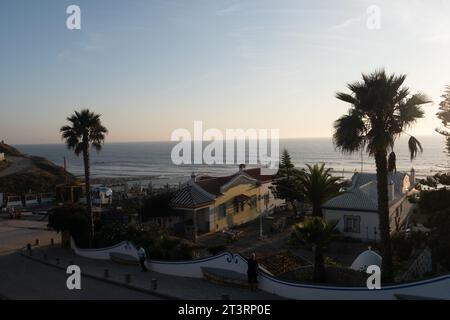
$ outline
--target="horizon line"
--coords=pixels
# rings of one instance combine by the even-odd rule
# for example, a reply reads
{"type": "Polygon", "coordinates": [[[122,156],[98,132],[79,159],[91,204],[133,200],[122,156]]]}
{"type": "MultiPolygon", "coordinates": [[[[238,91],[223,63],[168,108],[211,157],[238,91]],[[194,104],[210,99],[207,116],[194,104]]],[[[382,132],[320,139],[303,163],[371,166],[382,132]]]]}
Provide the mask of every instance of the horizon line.
{"type": "MultiPolygon", "coordinates": [[[[179,140],[175,141],[167,140],[140,140],[142,141],[134,140],[128,141],[107,141],[103,144],[120,144],[143,143],[167,143],[171,142],[176,143],[182,142],[179,140]]],[[[60,144],[65,145],[64,142],[57,143],[57,142],[22,143],[8,143],[6,140],[5,143],[14,146],[40,145],[56,145],[60,144]]],[[[327,136],[323,137],[293,137],[279,138],[279,140],[303,140],[312,139],[310,140],[319,139],[332,139],[332,136],[327,136]]],[[[441,137],[441,135],[436,133],[432,134],[426,134],[416,135],[416,137],[441,137]]],[[[230,140],[223,139],[218,141],[226,142],[230,140]]],[[[202,140],[205,142],[211,142],[215,140],[202,140]]],[[[192,142],[196,142],[199,140],[192,140],[192,142]]],[[[267,140],[270,142],[270,139],[267,140]]]]}

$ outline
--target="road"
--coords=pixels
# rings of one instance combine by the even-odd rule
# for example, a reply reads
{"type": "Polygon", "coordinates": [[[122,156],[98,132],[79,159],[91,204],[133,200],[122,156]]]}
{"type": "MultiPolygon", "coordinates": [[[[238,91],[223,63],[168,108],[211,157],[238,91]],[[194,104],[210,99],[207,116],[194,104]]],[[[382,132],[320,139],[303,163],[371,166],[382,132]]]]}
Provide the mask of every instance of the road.
{"type": "Polygon", "coordinates": [[[3,177],[17,173],[25,171],[33,167],[33,163],[30,159],[22,157],[16,157],[8,156],[7,155],[6,160],[10,162],[10,165],[5,169],[1,171],[0,172],[0,178],[3,177]]]}
{"type": "Polygon", "coordinates": [[[56,233],[46,230],[46,222],[21,220],[5,220],[0,217],[0,298],[44,300],[48,299],[93,300],[104,299],[119,300],[159,300],[157,297],[120,286],[82,276],[81,290],[68,290],[66,286],[67,274],[62,270],[23,257],[16,251],[29,242],[34,243],[34,239],[39,239],[41,243],[50,243],[50,238],[59,239],[56,233]]]}

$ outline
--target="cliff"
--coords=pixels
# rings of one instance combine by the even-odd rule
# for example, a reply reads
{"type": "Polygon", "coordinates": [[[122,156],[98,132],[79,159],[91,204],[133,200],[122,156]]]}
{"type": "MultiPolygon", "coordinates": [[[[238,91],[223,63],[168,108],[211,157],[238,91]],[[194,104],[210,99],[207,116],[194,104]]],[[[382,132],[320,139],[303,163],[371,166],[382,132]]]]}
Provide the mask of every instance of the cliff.
{"type": "Polygon", "coordinates": [[[67,172],[61,167],[44,158],[40,157],[24,155],[20,151],[13,147],[1,142],[0,145],[0,153],[5,153],[6,157],[6,165],[0,166],[0,193],[13,194],[41,193],[54,192],[55,185],[67,182],[73,182],[76,178],[71,174],[67,172]]]}

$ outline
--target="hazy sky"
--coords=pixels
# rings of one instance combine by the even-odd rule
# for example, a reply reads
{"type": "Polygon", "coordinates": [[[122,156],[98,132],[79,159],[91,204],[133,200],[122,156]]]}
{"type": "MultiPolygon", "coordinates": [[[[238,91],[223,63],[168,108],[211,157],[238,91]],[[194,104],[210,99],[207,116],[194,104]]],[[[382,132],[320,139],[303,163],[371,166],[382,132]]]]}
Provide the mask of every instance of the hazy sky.
{"type": "Polygon", "coordinates": [[[203,120],[206,128],[278,128],[282,137],[331,137],[333,121],[347,110],[349,106],[334,99],[335,91],[345,90],[345,83],[360,79],[360,73],[384,66],[389,72],[408,73],[407,84],[413,92],[424,91],[437,103],[427,109],[427,119],[421,120],[414,130],[418,135],[431,134],[439,122],[434,117],[441,94],[450,81],[450,0],[381,0],[377,1],[349,0],[336,1],[268,0],[235,1],[223,0],[88,0],[84,1],[46,0],[0,0],[0,137],[13,144],[60,142],[58,128],[64,124],[66,116],[76,108],[88,107],[102,114],[103,122],[111,130],[107,141],[134,141],[169,140],[171,132],[177,128],[193,129],[193,120],[203,120]],[[66,7],[71,4],[80,5],[82,14],[82,30],[66,29],[66,7]],[[381,10],[381,30],[368,30],[366,23],[368,6],[377,4],[381,10]]]}

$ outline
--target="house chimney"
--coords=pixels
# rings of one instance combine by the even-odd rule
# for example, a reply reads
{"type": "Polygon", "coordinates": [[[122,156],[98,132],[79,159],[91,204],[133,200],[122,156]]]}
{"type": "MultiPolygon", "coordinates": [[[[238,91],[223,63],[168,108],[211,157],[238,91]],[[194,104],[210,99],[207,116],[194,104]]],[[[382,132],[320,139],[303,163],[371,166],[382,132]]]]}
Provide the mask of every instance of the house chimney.
{"type": "Polygon", "coordinates": [[[414,188],[416,183],[415,170],[416,169],[412,168],[410,174],[410,187],[413,188],[414,188]]]}
{"type": "Polygon", "coordinates": [[[394,183],[391,179],[388,184],[388,197],[389,201],[393,201],[395,197],[395,188],[394,183]]]}

